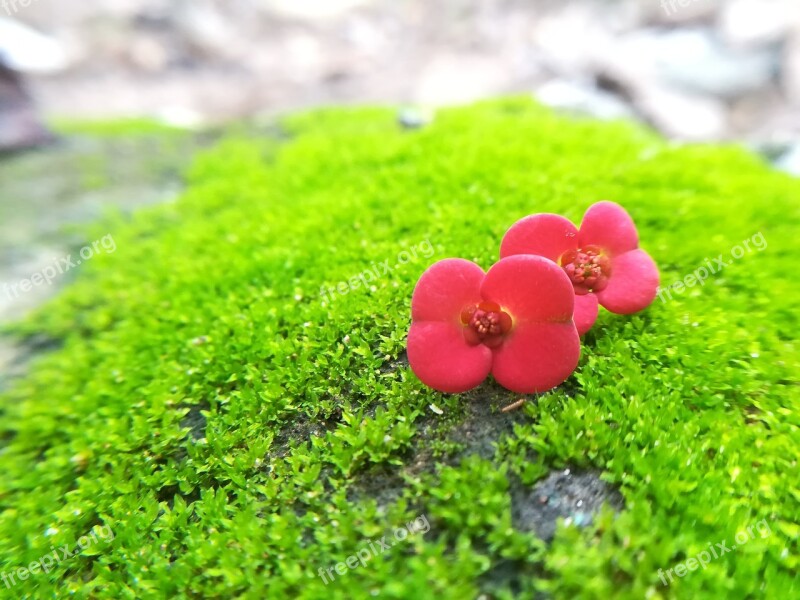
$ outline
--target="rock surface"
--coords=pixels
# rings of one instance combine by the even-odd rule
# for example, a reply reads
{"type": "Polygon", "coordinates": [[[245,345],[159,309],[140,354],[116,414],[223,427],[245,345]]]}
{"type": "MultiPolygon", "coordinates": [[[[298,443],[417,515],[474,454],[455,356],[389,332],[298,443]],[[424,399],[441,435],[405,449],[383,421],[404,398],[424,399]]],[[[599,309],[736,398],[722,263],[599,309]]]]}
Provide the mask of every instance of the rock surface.
{"type": "Polygon", "coordinates": [[[547,541],[551,540],[554,536],[559,519],[563,519],[565,524],[580,527],[590,525],[594,515],[605,505],[620,511],[624,503],[622,496],[618,491],[601,480],[595,472],[572,472],[571,468],[552,473],[529,488],[518,486],[512,496],[512,517],[516,528],[527,531],[533,531],[541,538],[547,541]]]}
{"type": "Polygon", "coordinates": [[[24,88],[20,74],[7,67],[0,61],[0,153],[20,150],[37,146],[52,141],[52,136],[41,122],[30,97],[24,88]]]}

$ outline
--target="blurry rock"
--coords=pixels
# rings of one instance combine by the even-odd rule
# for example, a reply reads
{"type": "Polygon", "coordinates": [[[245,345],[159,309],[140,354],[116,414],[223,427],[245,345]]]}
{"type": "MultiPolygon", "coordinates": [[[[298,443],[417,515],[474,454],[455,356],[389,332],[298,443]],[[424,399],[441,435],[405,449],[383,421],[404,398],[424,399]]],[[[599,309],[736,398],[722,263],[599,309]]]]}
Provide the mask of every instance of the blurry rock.
{"type": "Polygon", "coordinates": [[[152,73],[164,70],[170,60],[166,49],[155,37],[147,35],[134,38],[130,43],[128,50],[128,57],[131,63],[140,70],[147,72],[152,73]]]}
{"type": "Polygon", "coordinates": [[[721,102],[710,97],[684,94],[666,88],[652,87],[641,92],[634,100],[635,106],[644,117],[653,125],[668,136],[681,140],[694,141],[724,138],[727,130],[727,121],[725,105],[721,102]]]}
{"type": "Polygon", "coordinates": [[[800,107],[800,31],[797,31],[788,41],[784,49],[783,74],[783,84],[786,95],[790,102],[795,107],[800,107]]]}
{"type": "Polygon", "coordinates": [[[800,178],[800,143],[797,143],[786,153],[776,161],[775,166],[780,170],[800,178]]]}
{"type": "Polygon", "coordinates": [[[67,57],[61,45],[55,40],[11,19],[0,18],[0,61],[13,70],[25,73],[53,73],[64,69],[67,65],[67,57]]]}
{"type": "Polygon", "coordinates": [[[39,119],[30,98],[24,89],[21,76],[0,62],[0,152],[14,151],[29,148],[52,141],[53,137],[42,124],[39,119]]]}
{"type": "Polygon", "coordinates": [[[537,24],[533,34],[532,39],[546,66],[553,72],[562,76],[585,75],[594,56],[607,54],[607,50],[613,43],[613,39],[609,31],[603,28],[588,5],[568,4],[559,11],[549,14],[545,14],[537,24]]]}
{"type": "Polygon", "coordinates": [[[375,53],[380,51],[382,47],[387,44],[387,33],[380,23],[372,19],[355,14],[348,18],[343,28],[342,33],[343,37],[348,40],[351,44],[363,52],[375,53]]]}
{"type": "Polygon", "coordinates": [[[243,51],[239,43],[243,40],[242,34],[234,29],[230,20],[225,18],[221,12],[206,4],[195,4],[184,5],[183,10],[177,23],[183,38],[191,48],[205,58],[221,58],[236,59],[241,56],[243,51]]]}
{"type": "Polygon", "coordinates": [[[788,32],[800,22],[800,6],[796,0],[733,0],[725,5],[720,16],[720,30],[725,41],[734,46],[754,46],[778,42],[786,36],[788,32]]]}
{"type": "Polygon", "coordinates": [[[783,144],[784,153],[800,139],[800,111],[795,107],[789,107],[784,103],[778,108],[773,106],[756,128],[746,131],[745,136],[755,143],[783,144]]]}
{"type": "Polygon", "coordinates": [[[285,16],[297,18],[310,19],[326,18],[338,16],[347,12],[357,7],[368,3],[371,0],[262,0],[262,3],[272,12],[285,16]]]}
{"type": "Polygon", "coordinates": [[[407,107],[400,110],[398,114],[398,122],[404,129],[418,129],[424,127],[432,122],[434,118],[434,111],[426,109],[411,107],[407,107]]]}
{"type": "Polygon", "coordinates": [[[201,113],[194,109],[183,106],[167,106],[157,111],[156,116],[159,121],[169,126],[181,129],[198,129],[206,124],[206,120],[201,113]]]}
{"type": "Polygon", "coordinates": [[[289,76],[300,84],[311,79],[318,79],[332,74],[325,68],[329,66],[328,60],[330,56],[326,55],[325,49],[317,37],[309,33],[299,32],[291,34],[284,40],[281,60],[289,67],[289,76]]]}
{"type": "Polygon", "coordinates": [[[473,55],[456,55],[447,53],[437,56],[423,69],[416,87],[415,99],[419,104],[431,106],[440,106],[452,104],[463,104],[503,92],[508,84],[510,76],[503,67],[503,63],[481,54],[473,55]]]}
{"type": "Polygon", "coordinates": [[[653,30],[642,30],[623,39],[615,50],[614,60],[619,64],[626,59],[628,64],[622,64],[622,68],[630,71],[636,66],[639,70],[669,86],[681,89],[686,92],[698,94],[708,94],[724,98],[734,98],[755,90],[769,83],[779,71],[779,52],[773,48],[758,48],[750,50],[728,48],[719,42],[712,30],[705,28],[696,28],[664,32],[653,30]]]}
{"type": "Polygon", "coordinates": [[[729,125],[733,134],[738,135],[757,131],[763,128],[765,124],[772,122],[782,112],[782,108],[786,103],[778,84],[772,83],[756,91],[736,99],[728,104],[729,116],[729,125]]]}
{"type": "Polygon", "coordinates": [[[168,31],[174,28],[174,17],[176,16],[173,11],[170,11],[168,5],[155,6],[149,5],[139,6],[135,12],[130,18],[134,29],[139,30],[155,32],[161,32],[168,31]]]}
{"type": "Polygon", "coordinates": [[[791,144],[775,140],[759,140],[748,145],[748,148],[755,153],[761,156],[771,163],[775,163],[781,158],[790,150],[792,146],[791,144]]]}
{"type": "Polygon", "coordinates": [[[527,486],[512,481],[511,490],[511,513],[513,526],[519,531],[533,531],[545,541],[550,541],[554,537],[559,519],[563,519],[566,526],[584,527],[591,524],[595,515],[605,506],[620,512],[624,507],[624,499],[617,488],[601,480],[597,472],[574,472],[567,469],[562,471],[553,471],[545,478],[540,480],[533,486],[527,486]]]}
{"type": "Polygon", "coordinates": [[[642,3],[642,7],[645,12],[647,22],[658,24],[681,25],[708,21],[715,17],[717,13],[724,4],[724,0],[690,0],[687,4],[687,0],[652,0],[652,2],[642,3]],[[681,6],[682,1],[687,6],[681,6]]]}
{"type": "Polygon", "coordinates": [[[617,96],[609,92],[600,89],[592,83],[580,83],[564,80],[551,80],[538,88],[534,94],[540,102],[555,109],[592,116],[596,118],[608,120],[612,119],[631,118],[635,116],[634,112],[628,104],[617,96]]]}

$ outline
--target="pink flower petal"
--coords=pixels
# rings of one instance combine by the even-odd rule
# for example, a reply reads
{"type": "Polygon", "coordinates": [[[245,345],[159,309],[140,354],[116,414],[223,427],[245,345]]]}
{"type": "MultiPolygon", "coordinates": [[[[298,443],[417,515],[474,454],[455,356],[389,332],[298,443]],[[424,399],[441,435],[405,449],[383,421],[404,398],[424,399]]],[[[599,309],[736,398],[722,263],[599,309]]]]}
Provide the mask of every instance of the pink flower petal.
{"type": "Polygon", "coordinates": [[[596,293],[599,303],[609,311],[620,314],[630,314],[642,310],[651,304],[656,296],[659,283],[659,272],[652,258],[640,248],[614,257],[612,261],[612,270],[607,287],[603,290],[596,293]]]}
{"type": "Polygon", "coordinates": [[[481,302],[480,288],[485,276],[484,271],[476,264],[464,259],[451,258],[440,261],[434,264],[425,271],[418,282],[413,293],[411,305],[412,311],[412,321],[435,321],[460,323],[461,311],[469,305],[475,305],[481,302]]]}
{"type": "Polygon", "coordinates": [[[501,258],[521,254],[530,254],[543,256],[555,262],[563,253],[577,248],[578,230],[569,220],[559,215],[543,213],[525,217],[513,225],[506,233],[501,243],[500,254],[501,258]]]}
{"type": "Polygon", "coordinates": [[[562,269],[555,263],[543,257],[531,255],[516,255],[502,259],[489,270],[481,287],[481,293],[484,300],[497,303],[513,317],[515,327],[527,323],[549,321],[571,322],[575,297],[573,285],[562,269]]]}
{"type": "Polygon", "coordinates": [[[598,313],[598,297],[593,293],[582,295],[576,295],[575,300],[575,306],[573,319],[579,335],[583,335],[591,329],[597,319],[598,313]]]}
{"type": "Polygon", "coordinates": [[[572,322],[563,323],[535,323],[518,326],[495,352],[492,373],[499,384],[508,389],[517,393],[540,393],[556,387],[568,378],[576,368],[580,357],[580,344],[578,332],[572,322]]]}
{"type": "Polygon", "coordinates": [[[582,248],[593,245],[598,246],[613,256],[638,248],[638,234],[632,219],[622,207],[612,202],[604,201],[593,204],[586,212],[581,224],[578,236],[578,245],[582,248]]]}
{"type": "Polygon", "coordinates": [[[425,385],[445,393],[462,393],[480,385],[489,374],[492,364],[492,351],[486,346],[482,344],[471,346],[466,343],[461,325],[438,322],[412,323],[409,333],[407,350],[410,368],[425,385]]]}

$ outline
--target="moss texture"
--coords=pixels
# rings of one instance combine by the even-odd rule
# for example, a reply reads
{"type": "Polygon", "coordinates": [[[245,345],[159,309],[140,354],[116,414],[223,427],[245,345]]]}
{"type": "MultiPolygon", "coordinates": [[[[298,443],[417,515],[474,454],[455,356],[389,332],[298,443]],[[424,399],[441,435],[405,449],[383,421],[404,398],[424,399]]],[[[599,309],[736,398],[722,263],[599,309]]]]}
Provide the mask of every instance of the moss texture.
{"type": "Polygon", "coordinates": [[[48,336],[61,346],[41,357],[2,399],[0,570],[9,573],[93,532],[114,531],[51,567],[0,591],[6,597],[147,598],[472,598],[484,593],[493,598],[790,598],[800,596],[800,511],[797,304],[794,258],[800,213],[800,182],[774,172],[738,148],[674,147],[631,125],[564,119],[518,98],[440,112],[432,126],[404,131],[390,109],[325,110],[288,118],[284,141],[230,139],[196,159],[181,201],[106,220],[87,239],[113,234],[117,250],[82,264],[73,285],[13,332],[22,338],[48,336]],[[643,246],[659,263],[666,286],[722,256],[729,266],[634,317],[602,315],[585,340],[580,367],[566,384],[507,415],[498,410],[518,398],[489,383],[465,396],[445,396],[425,389],[409,370],[403,355],[412,287],[428,264],[451,255],[471,259],[488,268],[496,258],[502,233],[518,218],[534,212],[559,212],[577,222],[588,205],[601,198],[621,202],[637,221],[643,246]],[[511,497],[560,469],[597,472],[623,500],[603,508],[589,525],[560,520],[551,542],[514,525],[511,497]],[[723,541],[729,549],[749,526],[748,541],[664,586],[659,575],[723,541]],[[384,537],[395,545],[326,584],[319,574],[384,537]],[[430,528],[396,542],[393,532],[423,515],[430,528]],[[319,293],[353,279],[346,293],[319,293]],[[746,240],[751,249],[735,260],[730,254],[746,240]]]}

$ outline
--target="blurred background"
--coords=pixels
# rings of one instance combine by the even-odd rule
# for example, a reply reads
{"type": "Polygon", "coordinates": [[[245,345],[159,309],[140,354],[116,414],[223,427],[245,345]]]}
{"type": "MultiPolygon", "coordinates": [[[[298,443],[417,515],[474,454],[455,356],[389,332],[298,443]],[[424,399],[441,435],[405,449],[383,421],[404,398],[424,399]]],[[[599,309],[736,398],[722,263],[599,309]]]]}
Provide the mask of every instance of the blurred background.
{"type": "MultiPolygon", "coordinates": [[[[604,119],[636,119],[677,142],[734,141],[748,145],[780,169],[800,176],[800,4],[795,0],[376,0],[84,0],[67,4],[46,0],[0,0],[0,285],[20,280],[87,241],[69,229],[98,217],[111,207],[126,210],[148,203],[170,201],[181,191],[181,173],[195,151],[213,142],[228,123],[238,123],[253,135],[269,135],[269,119],[289,111],[329,104],[383,103],[397,106],[399,126],[416,127],[435,117],[436,107],[505,94],[531,94],[557,110],[604,119]],[[86,121],[131,122],[154,124],[150,136],[138,126],[134,137],[125,126],[101,126],[102,136],[87,135],[86,121]]],[[[0,323],[19,317],[57,290],[50,284],[18,297],[0,292],[0,323]]],[[[12,373],[24,364],[26,349],[4,347],[0,341],[0,372],[12,373]]]]}
{"type": "MultiPolygon", "coordinates": [[[[4,0],[0,5],[0,52],[6,65],[25,74],[30,91],[45,116],[95,118],[151,115],[186,126],[330,103],[407,103],[425,105],[457,103],[510,92],[534,92],[547,103],[609,117],[634,115],[672,136],[685,139],[741,138],[758,142],[783,142],[800,132],[800,7],[795,0],[442,0],[435,2],[416,0],[84,0],[66,7],[51,0],[4,0]]],[[[3,117],[4,145],[14,144],[8,133],[21,133],[3,117]]],[[[3,107],[14,101],[9,92],[3,92],[3,107]]]]}

